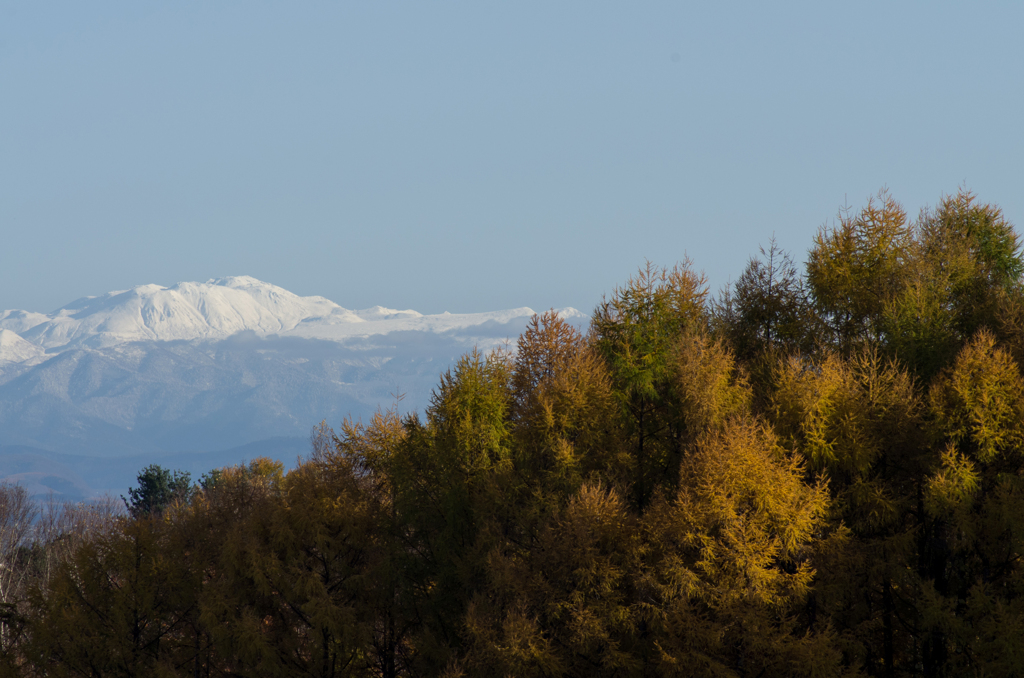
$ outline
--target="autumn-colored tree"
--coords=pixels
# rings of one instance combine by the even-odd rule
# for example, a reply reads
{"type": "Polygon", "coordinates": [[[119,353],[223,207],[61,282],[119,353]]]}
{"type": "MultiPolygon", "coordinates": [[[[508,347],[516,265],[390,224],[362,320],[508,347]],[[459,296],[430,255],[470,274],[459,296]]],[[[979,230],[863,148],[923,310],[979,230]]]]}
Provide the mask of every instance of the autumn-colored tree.
{"type": "Polygon", "coordinates": [[[675,418],[678,440],[683,447],[691,447],[710,431],[717,431],[730,419],[749,415],[752,402],[752,394],[745,375],[726,345],[704,333],[685,332],[678,337],[675,345],[669,352],[670,377],[669,390],[678,411],[675,418]]]}
{"type": "Polygon", "coordinates": [[[346,419],[338,436],[323,423],[315,433],[312,462],[327,466],[352,467],[361,478],[362,497],[366,504],[366,517],[370,521],[367,542],[364,592],[367,608],[366,631],[369,635],[367,658],[383,678],[405,675],[415,663],[415,649],[411,641],[422,623],[418,609],[423,597],[422,586],[427,582],[422,561],[416,553],[420,535],[410,534],[407,518],[410,481],[399,463],[406,440],[406,430],[395,409],[377,411],[367,425],[346,419]]]}
{"type": "Polygon", "coordinates": [[[767,249],[760,247],[760,257],[751,259],[732,288],[725,288],[713,306],[714,313],[713,324],[741,360],[750,361],[766,353],[787,355],[798,352],[808,352],[813,347],[816,331],[814,309],[804,284],[790,255],[781,249],[772,237],[767,249]]]}
{"type": "Polygon", "coordinates": [[[510,413],[515,439],[514,470],[518,493],[527,495],[525,501],[561,504],[579,488],[584,478],[593,475],[624,478],[628,470],[628,461],[619,449],[614,423],[615,415],[612,387],[605,365],[585,336],[552,311],[533,318],[518,341],[512,376],[513,399],[510,413]]]}
{"type": "Polygon", "coordinates": [[[671,380],[670,353],[681,333],[706,330],[708,326],[706,277],[692,271],[688,261],[669,269],[657,269],[650,262],[625,284],[599,305],[594,314],[591,329],[597,351],[605,359],[619,406],[633,468],[632,499],[637,508],[645,508],[655,495],[656,489],[673,483],[681,459],[682,445],[676,405],[671,401],[670,384],[671,380]]]}
{"type": "Polygon", "coordinates": [[[907,262],[912,253],[913,231],[902,206],[886,191],[882,191],[857,214],[841,213],[837,224],[831,228],[823,227],[815,237],[807,262],[807,282],[814,303],[827,322],[837,346],[847,350],[866,340],[878,340],[882,335],[881,319],[887,303],[903,290],[908,278],[907,262]]]}
{"type": "Polygon", "coordinates": [[[1020,604],[1024,574],[1019,562],[1024,546],[1024,535],[1017,524],[1024,507],[1024,454],[1024,383],[1018,365],[990,332],[982,330],[963,348],[953,365],[935,380],[929,394],[930,408],[935,424],[935,445],[942,450],[941,460],[926,482],[922,499],[929,518],[927,541],[921,555],[922,568],[929,585],[926,598],[925,659],[931,675],[1015,675],[1024,669],[1024,662],[1015,649],[1020,630],[1024,627],[1024,607],[1020,604]]]}
{"type": "Polygon", "coordinates": [[[373,491],[379,540],[371,557],[380,588],[376,592],[378,603],[374,647],[387,675],[400,670],[436,675],[457,658],[462,642],[465,608],[476,590],[483,586],[486,554],[513,520],[514,502],[508,501],[513,469],[511,365],[509,355],[499,352],[485,356],[474,351],[442,375],[423,422],[415,414],[400,421],[393,412],[381,413],[366,426],[348,421],[335,441],[335,453],[352,459],[366,474],[373,491]]]}
{"type": "MultiPolygon", "coordinates": [[[[576,603],[576,611],[569,611],[570,600],[592,585],[576,581],[567,558],[592,556],[576,551],[577,538],[593,538],[595,530],[620,530],[623,525],[579,525],[592,518],[602,520],[585,506],[608,518],[606,510],[624,512],[626,508],[616,492],[598,488],[602,480],[629,482],[630,461],[620,450],[613,393],[604,362],[587,339],[553,312],[534,317],[519,340],[512,375],[512,468],[501,501],[505,506],[487,541],[482,583],[465,609],[466,646],[453,667],[467,675],[601,675],[597,662],[606,662],[609,671],[622,670],[614,658],[624,659],[624,653],[590,648],[578,657],[566,652],[566,643],[591,646],[597,641],[573,638],[573,631],[592,604],[609,611],[595,588],[590,603],[576,603]]],[[[615,539],[601,539],[606,552],[590,562],[599,567],[604,558],[618,559],[625,554],[615,552],[615,539]]],[[[618,578],[623,584],[629,580],[623,569],[618,578]]],[[[601,623],[621,624],[605,619],[601,623]]]]}
{"type": "Polygon", "coordinates": [[[643,662],[638,652],[639,628],[645,609],[636,599],[634,584],[640,568],[641,535],[636,517],[617,491],[597,484],[585,483],[556,515],[551,516],[528,551],[510,557],[495,553],[489,561],[489,586],[476,594],[468,607],[465,621],[468,638],[468,649],[457,668],[469,676],[506,675],[539,676],[603,676],[636,675],[643,662]]]}
{"type": "Polygon", "coordinates": [[[534,540],[517,548],[493,549],[488,558],[488,585],[473,598],[466,614],[470,645],[460,668],[469,675],[719,675],[747,664],[780,675],[821,672],[838,667],[839,653],[828,649],[828,631],[796,632],[787,617],[807,595],[814,572],[808,561],[823,525],[827,496],[823,485],[806,486],[801,460],[782,451],[766,427],[750,419],[751,393],[729,350],[705,334],[688,330],[679,335],[667,358],[670,396],[679,407],[679,442],[686,450],[676,495],[659,493],[642,515],[613,488],[590,482],[546,516],[534,540]],[[751,590],[764,585],[763,596],[751,590]]]}
{"type": "Polygon", "coordinates": [[[0,675],[23,676],[557,676],[1015,676],[1024,674],[1020,637],[1024,630],[1024,375],[1024,260],[1017,235],[998,209],[961,190],[912,222],[886,191],[816,235],[803,278],[773,241],[719,300],[709,303],[704,279],[686,263],[667,270],[648,264],[597,307],[586,335],[552,312],[534,317],[512,350],[466,355],[442,375],[424,416],[383,409],[368,420],[315,429],[310,456],[289,473],[269,458],[209,472],[196,486],[157,467],[144,468],[125,515],[44,509],[38,523],[22,489],[0,486],[0,675]]]}
{"type": "Polygon", "coordinates": [[[173,525],[152,519],[121,520],[110,529],[84,542],[69,561],[60,566],[45,589],[37,588],[33,595],[33,613],[30,618],[31,636],[23,651],[27,662],[45,676],[175,676],[182,665],[192,665],[195,648],[194,639],[188,631],[189,618],[198,609],[198,583],[172,534],[173,525]]]}
{"type": "Polygon", "coordinates": [[[806,600],[815,577],[812,556],[825,531],[824,519],[829,502],[825,482],[805,483],[803,460],[783,449],[765,424],[735,417],[707,434],[685,462],[678,495],[657,502],[643,519],[650,550],[648,570],[640,585],[649,587],[654,602],[647,627],[656,640],[650,661],[659,666],[662,675],[710,676],[731,675],[788,676],[839,675],[841,656],[832,645],[827,627],[796,634],[791,614],[806,600]]]}
{"type": "Polygon", "coordinates": [[[827,474],[832,499],[831,520],[833,529],[851,531],[844,548],[823,552],[810,614],[825,614],[850,634],[846,650],[850,662],[863,662],[870,672],[888,676],[917,662],[913,643],[919,637],[917,600],[921,584],[917,571],[918,536],[922,521],[919,495],[930,457],[922,432],[923,408],[912,378],[896,364],[881,357],[876,349],[864,348],[847,360],[834,352],[811,364],[793,357],[781,365],[772,417],[785,445],[803,456],[812,471],[827,474]]]}
{"type": "Polygon", "coordinates": [[[269,496],[250,509],[246,518],[238,522],[222,549],[216,576],[205,589],[202,617],[222,655],[234,673],[272,677],[297,675],[327,677],[372,674],[366,651],[369,644],[367,560],[370,543],[370,523],[362,484],[346,458],[338,457],[325,464],[321,459],[305,462],[282,478],[272,479],[250,464],[248,478],[220,478],[218,485],[230,482],[269,483],[269,496]]]}

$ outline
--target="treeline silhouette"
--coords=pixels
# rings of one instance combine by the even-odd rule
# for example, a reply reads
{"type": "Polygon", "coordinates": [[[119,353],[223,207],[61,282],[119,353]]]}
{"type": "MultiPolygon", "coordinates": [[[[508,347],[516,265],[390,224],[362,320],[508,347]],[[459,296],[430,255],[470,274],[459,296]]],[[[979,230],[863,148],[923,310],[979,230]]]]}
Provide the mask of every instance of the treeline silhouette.
{"type": "Polygon", "coordinates": [[[912,220],[886,191],[818,231],[803,271],[772,242],[717,298],[688,261],[665,270],[648,264],[600,303],[585,334],[550,312],[534,318],[513,351],[467,355],[443,375],[423,416],[381,411],[369,421],[315,429],[310,455],[289,473],[267,458],[212,472],[197,482],[156,466],[143,470],[120,515],[109,506],[49,508],[49,522],[33,519],[22,489],[6,486],[0,500],[0,671],[12,676],[1017,676],[1024,675],[1024,389],[1024,260],[1017,235],[998,209],[961,190],[912,220]]]}

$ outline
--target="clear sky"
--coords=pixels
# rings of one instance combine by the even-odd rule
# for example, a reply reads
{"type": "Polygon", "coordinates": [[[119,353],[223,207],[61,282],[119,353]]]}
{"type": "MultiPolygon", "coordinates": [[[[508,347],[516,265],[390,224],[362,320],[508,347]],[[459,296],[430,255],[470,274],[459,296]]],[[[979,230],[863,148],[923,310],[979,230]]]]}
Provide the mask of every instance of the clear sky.
{"type": "Polygon", "coordinates": [[[668,266],[688,254],[717,287],[739,274],[750,255],[773,235],[802,262],[814,232],[845,203],[857,208],[884,185],[914,214],[964,184],[1024,228],[1024,3],[862,2],[751,3],[617,2],[47,2],[0,0],[0,309],[52,310],[76,298],[139,285],[248,274],[304,295],[321,294],[350,309],[379,304],[431,313],[575,306],[586,312],[647,259],[668,266]]]}

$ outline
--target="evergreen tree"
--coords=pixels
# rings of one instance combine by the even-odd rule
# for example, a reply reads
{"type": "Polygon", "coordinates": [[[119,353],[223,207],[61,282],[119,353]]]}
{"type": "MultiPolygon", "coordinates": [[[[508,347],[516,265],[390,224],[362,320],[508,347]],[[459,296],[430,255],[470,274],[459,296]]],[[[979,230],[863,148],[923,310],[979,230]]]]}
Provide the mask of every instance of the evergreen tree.
{"type": "Polygon", "coordinates": [[[185,503],[190,499],[192,490],[190,473],[181,471],[171,471],[156,464],[152,464],[143,469],[137,476],[138,487],[130,488],[128,498],[121,497],[130,515],[137,518],[160,514],[167,508],[176,503],[185,503]]]}

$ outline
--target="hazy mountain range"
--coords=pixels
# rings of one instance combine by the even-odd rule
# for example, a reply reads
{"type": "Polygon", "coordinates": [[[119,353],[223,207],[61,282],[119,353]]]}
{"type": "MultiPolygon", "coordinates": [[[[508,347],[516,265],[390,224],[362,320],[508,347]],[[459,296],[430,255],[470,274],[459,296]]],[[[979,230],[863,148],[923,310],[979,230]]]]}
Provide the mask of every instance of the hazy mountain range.
{"type": "MultiPolygon", "coordinates": [[[[0,312],[0,477],[25,484],[33,494],[57,493],[74,499],[106,490],[124,493],[141,467],[152,462],[197,473],[259,455],[274,456],[289,464],[307,449],[309,431],[323,419],[336,426],[345,416],[364,417],[403,394],[400,410],[423,410],[440,373],[462,354],[476,347],[484,352],[517,338],[534,312],[529,307],[488,313],[430,315],[378,307],[353,312],[323,297],[303,297],[250,277],[233,277],[167,287],[147,285],[78,300],[50,314],[14,310],[0,312]]],[[[570,307],[559,313],[580,326],[587,317],[570,307]]]]}

